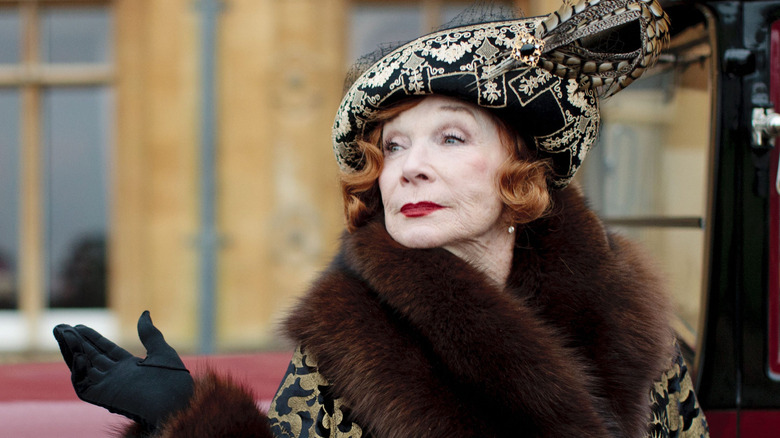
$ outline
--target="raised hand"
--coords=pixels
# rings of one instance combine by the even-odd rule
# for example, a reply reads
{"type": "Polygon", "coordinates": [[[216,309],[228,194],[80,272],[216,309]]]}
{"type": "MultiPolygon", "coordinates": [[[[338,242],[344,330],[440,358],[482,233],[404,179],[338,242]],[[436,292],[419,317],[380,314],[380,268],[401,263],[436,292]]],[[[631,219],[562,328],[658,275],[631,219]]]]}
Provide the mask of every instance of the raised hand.
{"type": "Polygon", "coordinates": [[[138,336],[148,353],[145,359],[136,357],[87,326],[79,325],[74,327],[64,324],[54,327],[54,334],[64,359],[71,371],[71,379],[76,393],[80,399],[105,408],[111,412],[121,414],[141,423],[149,430],[153,430],[168,416],[186,407],[193,392],[193,379],[175,350],[166,343],[162,334],[152,323],[149,312],[145,311],[138,320],[138,336]]]}

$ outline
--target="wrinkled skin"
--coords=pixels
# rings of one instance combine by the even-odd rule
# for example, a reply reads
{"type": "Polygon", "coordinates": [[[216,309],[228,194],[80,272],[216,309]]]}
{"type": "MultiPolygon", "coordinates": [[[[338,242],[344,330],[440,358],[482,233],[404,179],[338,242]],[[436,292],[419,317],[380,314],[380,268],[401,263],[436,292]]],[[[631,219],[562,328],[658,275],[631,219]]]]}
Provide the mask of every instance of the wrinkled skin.
{"type": "Polygon", "coordinates": [[[382,131],[383,166],[379,179],[379,186],[383,200],[386,228],[393,239],[406,247],[415,248],[443,247],[463,259],[492,270],[497,266],[508,268],[508,261],[495,259],[511,257],[511,247],[514,239],[507,231],[509,223],[503,217],[504,206],[499,196],[497,179],[501,166],[510,157],[507,149],[501,142],[498,126],[484,109],[449,97],[434,95],[423,99],[416,105],[387,122],[382,131]],[[423,215],[408,215],[402,209],[404,205],[430,202],[442,207],[423,215]]]}

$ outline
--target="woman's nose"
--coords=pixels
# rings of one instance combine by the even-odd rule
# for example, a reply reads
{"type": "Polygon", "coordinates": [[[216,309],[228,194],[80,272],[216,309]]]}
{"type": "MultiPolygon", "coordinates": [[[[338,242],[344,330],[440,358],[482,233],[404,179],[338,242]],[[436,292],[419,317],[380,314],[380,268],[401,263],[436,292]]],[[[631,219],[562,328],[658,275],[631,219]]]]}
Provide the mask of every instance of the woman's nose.
{"type": "Polygon", "coordinates": [[[417,144],[408,149],[404,157],[404,161],[402,169],[402,178],[405,182],[409,182],[413,183],[417,182],[430,181],[433,177],[433,172],[431,166],[429,154],[425,145],[417,144]]]}

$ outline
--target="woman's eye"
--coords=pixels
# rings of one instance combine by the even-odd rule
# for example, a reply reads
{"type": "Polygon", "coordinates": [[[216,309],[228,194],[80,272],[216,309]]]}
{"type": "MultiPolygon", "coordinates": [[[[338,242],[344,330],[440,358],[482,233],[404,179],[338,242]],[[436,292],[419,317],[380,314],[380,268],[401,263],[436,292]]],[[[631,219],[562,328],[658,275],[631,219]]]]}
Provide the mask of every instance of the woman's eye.
{"type": "Polygon", "coordinates": [[[464,139],[461,137],[453,134],[449,134],[444,136],[444,143],[447,144],[460,144],[464,142],[464,139]]]}
{"type": "Polygon", "coordinates": [[[394,142],[389,142],[385,143],[384,148],[385,153],[390,153],[395,152],[401,149],[401,146],[394,142]]]}

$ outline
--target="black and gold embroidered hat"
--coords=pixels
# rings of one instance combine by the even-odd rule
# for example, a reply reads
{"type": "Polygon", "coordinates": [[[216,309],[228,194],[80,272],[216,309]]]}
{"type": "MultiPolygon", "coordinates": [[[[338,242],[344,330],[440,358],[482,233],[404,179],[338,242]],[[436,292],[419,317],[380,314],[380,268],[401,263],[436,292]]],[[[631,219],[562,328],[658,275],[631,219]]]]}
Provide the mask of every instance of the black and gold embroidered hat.
{"type": "Polygon", "coordinates": [[[332,131],[334,152],[342,171],[351,172],[361,168],[363,163],[356,141],[375,112],[407,97],[440,94],[460,98],[495,112],[531,142],[539,157],[550,159],[553,165],[552,186],[561,189],[568,184],[597,138],[600,120],[599,99],[613,95],[641,76],[656,60],[662,48],[669,40],[668,19],[656,0],[580,0],[575,3],[565,2],[559,10],[547,16],[484,22],[453,27],[428,34],[389,51],[363,71],[347,90],[338,110],[332,131]]]}

